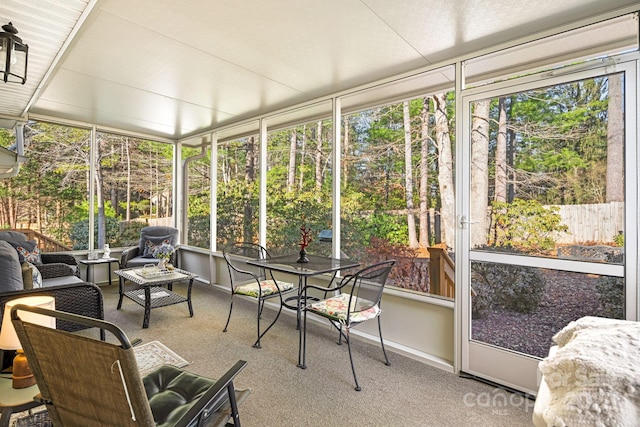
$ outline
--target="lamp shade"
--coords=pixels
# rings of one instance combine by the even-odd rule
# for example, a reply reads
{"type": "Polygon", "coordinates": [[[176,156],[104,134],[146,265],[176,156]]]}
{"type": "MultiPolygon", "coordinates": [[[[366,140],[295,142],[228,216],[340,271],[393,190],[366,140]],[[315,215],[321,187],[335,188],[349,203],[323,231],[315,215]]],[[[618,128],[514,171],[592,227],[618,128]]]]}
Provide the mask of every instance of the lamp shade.
{"type": "MultiPolygon", "coordinates": [[[[0,349],[7,350],[16,350],[22,348],[12,323],[11,318],[11,308],[19,304],[55,310],[55,301],[53,296],[33,296],[14,299],[7,302],[4,309],[2,325],[0,331],[0,349]]],[[[19,311],[21,319],[27,322],[49,327],[55,329],[55,318],[34,313],[19,311]]]]}

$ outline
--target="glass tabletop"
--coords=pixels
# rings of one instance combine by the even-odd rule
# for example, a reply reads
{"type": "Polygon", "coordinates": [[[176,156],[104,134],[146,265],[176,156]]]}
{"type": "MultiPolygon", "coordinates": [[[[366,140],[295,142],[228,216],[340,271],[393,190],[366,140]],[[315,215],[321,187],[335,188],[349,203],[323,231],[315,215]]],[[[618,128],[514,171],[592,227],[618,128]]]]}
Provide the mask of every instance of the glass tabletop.
{"type": "Polygon", "coordinates": [[[266,268],[275,271],[294,274],[301,276],[309,276],[357,267],[361,264],[356,261],[348,259],[341,259],[312,255],[307,255],[309,262],[303,263],[297,262],[299,254],[291,254],[289,255],[278,256],[265,259],[260,259],[248,260],[246,264],[266,268]]]}

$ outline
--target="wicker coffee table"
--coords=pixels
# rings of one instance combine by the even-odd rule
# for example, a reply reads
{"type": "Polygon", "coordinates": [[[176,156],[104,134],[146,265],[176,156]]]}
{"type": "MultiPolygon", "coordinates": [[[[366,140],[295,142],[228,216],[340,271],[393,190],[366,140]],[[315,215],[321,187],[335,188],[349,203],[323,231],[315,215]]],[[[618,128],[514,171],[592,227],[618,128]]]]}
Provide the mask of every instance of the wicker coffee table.
{"type": "Polygon", "coordinates": [[[116,270],[114,273],[119,276],[119,298],[117,309],[121,308],[123,298],[126,297],[144,308],[143,328],[148,328],[149,324],[151,309],[187,302],[191,318],[193,316],[193,312],[191,296],[193,281],[197,275],[177,268],[163,273],[158,272],[156,275],[143,274],[142,267],[131,268],[116,270]],[[186,297],[173,292],[173,283],[188,282],[188,285],[186,297]],[[125,292],[125,283],[127,280],[137,285],[135,289],[125,292]]]}

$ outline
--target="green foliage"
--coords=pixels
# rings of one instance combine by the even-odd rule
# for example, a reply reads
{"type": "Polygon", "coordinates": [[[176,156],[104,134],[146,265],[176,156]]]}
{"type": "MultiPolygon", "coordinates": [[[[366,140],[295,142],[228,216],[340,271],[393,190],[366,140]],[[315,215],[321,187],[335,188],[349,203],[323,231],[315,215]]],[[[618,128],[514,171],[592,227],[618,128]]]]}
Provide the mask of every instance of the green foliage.
{"type": "Polygon", "coordinates": [[[561,224],[561,218],[558,212],[559,208],[555,206],[545,208],[537,200],[529,200],[515,199],[512,203],[500,202],[493,202],[491,206],[493,237],[492,244],[496,246],[510,246],[526,253],[543,253],[554,248],[554,234],[568,231],[568,226],[561,224]]]}
{"type": "MultiPolygon", "coordinates": [[[[69,235],[72,245],[72,250],[87,250],[89,247],[89,240],[88,229],[89,231],[88,219],[74,223],[72,226],[69,235]]],[[[120,246],[121,236],[119,222],[116,218],[110,217],[105,218],[106,228],[106,242],[115,247],[120,246]]],[[[97,221],[94,224],[94,242],[98,242],[98,226],[97,221]]]]}
{"type": "MultiPolygon", "coordinates": [[[[89,209],[89,204],[87,200],[82,200],[71,207],[69,214],[64,218],[65,222],[74,223],[82,221],[87,221],[88,225],[89,209]]],[[[111,217],[115,218],[116,214],[115,211],[108,200],[104,207],[105,215],[107,218],[111,217]]],[[[96,206],[94,210],[95,215],[97,220],[98,207],[96,206]]]]}
{"type": "Polygon", "coordinates": [[[195,215],[189,217],[188,238],[188,244],[194,246],[202,248],[210,248],[210,241],[209,241],[211,232],[210,227],[210,215],[195,215]]]}
{"type": "Polygon", "coordinates": [[[13,132],[7,129],[1,128],[0,129],[0,146],[5,147],[5,148],[15,143],[15,136],[13,132]]]}
{"type": "Polygon", "coordinates": [[[143,228],[149,225],[147,222],[133,221],[126,222],[125,220],[120,223],[120,229],[119,242],[115,245],[118,246],[125,247],[134,246],[138,244],[140,237],[140,233],[143,228]]]}
{"type": "Polygon", "coordinates": [[[205,193],[191,194],[189,195],[188,212],[188,217],[197,216],[210,215],[210,192],[203,192],[205,193]]]}
{"type": "Polygon", "coordinates": [[[546,286],[545,280],[541,273],[536,268],[524,266],[477,262],[473,262],[471,268],[471,286],[475,295],[472,300],[472,317],[477,318],[482,317],[486,311],[497,307],[521,313],[531,313],[538,308],[543,297],[546,286]]]}
{"type": "Polygon", "coordinates": [[[229,244],[240,240],[257,241],[257,214],[259,206],[258,203],[258,182],[248,183],[243,180],[233,180],[226,184],[222,183],[218,185],[217,214],[217,243],[219,247],[223,247],[229,244]]]}
{"type": "Polygon", "coordinates": [[[613,241],[615,242],[618,247],[624,247],[624,243],[625,239],[624,238],[624,234],[621,232],[613,237],[613,241]]]}
{"type": "Polygon", "coordinates": [[[405,245],[408,240],[408,226],[405,216],[393,215],[378,211],[369,216],[365,216],[362,225],[361,231],[367,236],[374,236],[389,242],[390,244],[395,245],[401,244],[405,245]]]}
{"type": "Polygon", "coordinates": [[[313,239],[306,250],[311,253],[325,253],[331,248],[325,243],[319,242],[317,238],[319,232],[325,229],[331,229],[330,210],[327,209],[327,201],[331,199],[325,194],[319,194],[312,192],[306,192],[296,193],[290,192],[279,196],[268,197],[267,202],[267,239],[271,255],[290,253],[294,250],[299,250],[300,234],[300,227],[304,225],[312,230],[313,239]]]}
{"type": "Polygon", "coordinates": [[[603,310],[602,314],[607,317],[617,319],[624,319],[624,303],[625,299],[624,284],[624,278],[605,276],[598,279],[595,286],[599,294],[599,300],[603,310]]]}
{"type": "MultiPolygon", "coordinates": [[[[607,276],[601,276],[597,281],[595,287],[599,294],[599,301],[603,311],[603,315],[610,318],[619,319],[624,319],[625,303],[625,283],[624,278],[607,276]]],[[[622,263],[624,255],[621,253],[614,253],[607,255],[607,263],[622,263]]]]}

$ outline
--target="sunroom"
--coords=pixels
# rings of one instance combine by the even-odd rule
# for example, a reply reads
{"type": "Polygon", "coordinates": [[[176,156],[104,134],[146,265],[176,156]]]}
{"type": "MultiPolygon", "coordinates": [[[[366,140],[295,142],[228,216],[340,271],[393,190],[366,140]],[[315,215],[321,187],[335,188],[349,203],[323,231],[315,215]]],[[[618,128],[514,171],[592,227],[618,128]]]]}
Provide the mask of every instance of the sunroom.
{"type": "MultiPolygon", "coordinates": [[[[234,241],[258,242],[277,255],[299,251],[300,226],[313,230],[309,253],[357,260],[363,265],[394,257],[399,262],[383,296],[385,342],[391,350],[444,370],[468,375],[535,396],[538,388],[538,362],[548,353],[552,336],[569,322],[585,315],[638,320],[638,204],[639,8],[636,0],[520,1],[481,2],[359,1],[191,2],[104,0],[10,0],[0,4],[0,21],[12,22],[29,48],[25,84],[0,82],[0,142],[14,154],[3,171],[0,220],[3,229],[32,229],[81,258],[108,245],[114,256],[135,242],[143,225],[167,225],[180,229],[179,267],[196,273],[200,284],[227,289],[229,280],[221,251],[234,241]]],[[[357,337],[376,342],[376,325],[363,325],[357,337]]],[[[93,279],[100,284],[108,280],[106,269],[95,269],[93,279]]]]}

